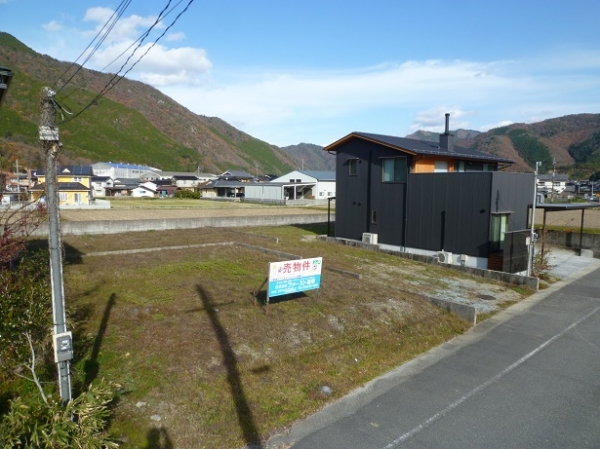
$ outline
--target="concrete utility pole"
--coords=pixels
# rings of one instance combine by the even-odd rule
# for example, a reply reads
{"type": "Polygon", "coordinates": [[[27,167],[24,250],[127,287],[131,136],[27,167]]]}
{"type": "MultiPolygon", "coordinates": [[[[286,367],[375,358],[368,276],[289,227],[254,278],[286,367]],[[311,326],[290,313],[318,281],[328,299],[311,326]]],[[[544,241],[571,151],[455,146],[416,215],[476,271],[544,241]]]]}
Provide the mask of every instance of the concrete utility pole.
{"type": "Polygon", "coordinates": [[[59,207],[59,196],[57,184],[57,159],[59,148],[59,134],[58,129],[55,125],[56,112],[54,100],[55,93],[49,87],[44,87],[41,92],[40,111],[41,120],[39,130],[40,139],[46,158],[46,197],[49,219],[49,238],[50,264],[54,329],[53,334],[55,361],[57,365],[60,396],[64,405],[71,399],[70,360],[73,356],[72,341],[71,333],[67,331],[64,295],[62,255],[62,244],[60,232],[59,207]]]}
{"type": "Polygon", "coordinates": [[[530,238],[530,242],[528,258],[527,276],[531,276],[532,272],[533,264],[535,249],[535,236],[534,225],[536,208],[537,200],[537,180],[538,170],[541,162],[535,162],[534,181],[533,197],[532,210],[531,221],[530,238]]]}

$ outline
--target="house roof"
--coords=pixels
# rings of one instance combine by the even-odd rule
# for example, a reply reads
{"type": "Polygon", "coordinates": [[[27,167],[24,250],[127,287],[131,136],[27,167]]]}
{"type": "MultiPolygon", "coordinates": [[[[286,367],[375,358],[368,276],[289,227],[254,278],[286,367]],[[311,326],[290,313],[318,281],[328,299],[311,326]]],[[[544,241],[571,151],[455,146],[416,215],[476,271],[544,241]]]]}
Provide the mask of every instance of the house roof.
{"type": "Polygon", "coordinates": [[[213,180],[209,182],[200,188],[204,189],[225,188],[237,188],[246,187],[249,183],[244,183],[236,180],[232,180],[216,179],[218,180],[213,180]]]}
{"type": "Polygon", "coordinates": [[[386,135],[358,132],[353,132],[322,149],[331,153],[337,151],[341,146],[354,139],[360,139],[376,143],[384,146],[411,154],[418,155],[444,156],[469,160],[479,160],[483,161],[507,163],[512,164],[511,160],[499,157],[467,148],[455,145],[453,151],[443,148],[436,142],[432,142],[386,135]]]}
{"type": "MultiPolygon", "coordinates": [[[[72,165],[68,166],[57,166],[57,175],[63,175],[84,176],[92,176],[92,166],[75,166],[72,165]]],[[[36,176],[45,176],[45,169],[41,168],[36,169],[36,176]]]]}
{"type": "Polygon", "coordinates": [[[553,182],[551,181],[560,182],[564,182],[568,181],[568,175],[564,174],[538,174],[537,178],[539,182],[540,181],[544,181],[553,182]]]}
{"type": "MultiPolygon", "coordinates": [[[[91,189],[82,184],[78,182],[57,182],[58,191],[62,192],[69,191],[90,191],[91,189]]],[[[46,183],[41,183],[28,190],[31,191],[45,191],[46,183]]]]}
{"type": "Polygon", "coordinates": [[[143,170],[154,171],[158,169],[152,167],[132,164],[124,163],[103,162],[99,162],[93,165],[94,167],[103,168],[109,167],[123,169],[130,169],[143,170]]]}
{"type": "Polygon", "coordinates": [[[320,181],[335,181],[336,179],[336,172],[334,171],[311,171],[299,170],[299,172],[311,177],[312,177],[320,181]]]}
{"type": "Polygon", "coordinates": [[[175,180],[198,180],[198,178],[194,173],[193,175],[187,174],[181,174],[179,175],[174,175],[173,178],[175,180]]]}
{"type": "Polygon", "coordinates": [[[249,179],[254,177],[254,176],[244,171],[240,170],[229,170],[224,172],[219,176],[227,176],[241,178],[249,179]]]}
{"type": "Polygon", "coordinates": [[[118,179],[114,179],[113,184],[114,187],[120,186],[137,187],[141,182],[142,181],[138,178],[116,178],[118,179]]]}

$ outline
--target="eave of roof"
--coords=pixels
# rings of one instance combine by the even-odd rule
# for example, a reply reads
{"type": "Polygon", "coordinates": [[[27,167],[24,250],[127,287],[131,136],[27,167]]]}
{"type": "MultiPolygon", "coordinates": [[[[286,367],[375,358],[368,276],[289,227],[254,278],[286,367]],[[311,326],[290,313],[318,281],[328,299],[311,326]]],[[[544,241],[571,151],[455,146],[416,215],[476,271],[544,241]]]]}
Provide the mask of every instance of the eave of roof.
{"type": "Polygon", "coordinates": [[[435,142],[431,142],[384,135],[359,132],[353,132],[322,149],[325,151],[335,152],[343,145],[354,139],[359,139],[371,142],[396,150],[413,155],[423,155],[442,156],[452,158],[457,158],[471,160],[481,160],[493,162],[513,164],[511,160],[498,157],[459,146],[454,146],[454,151],[449,151],[438,146],[435,142]]]}

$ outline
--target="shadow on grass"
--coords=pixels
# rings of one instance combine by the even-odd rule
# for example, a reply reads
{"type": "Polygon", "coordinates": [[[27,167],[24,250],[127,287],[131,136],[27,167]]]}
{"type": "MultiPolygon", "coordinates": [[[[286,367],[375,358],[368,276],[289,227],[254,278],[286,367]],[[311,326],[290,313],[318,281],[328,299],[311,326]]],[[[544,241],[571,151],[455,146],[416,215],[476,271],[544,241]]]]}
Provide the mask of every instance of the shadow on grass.
{"type": "Polygon", "coordinates": [[[196,289],[201,301],[213,328],[221,349],[223,359],[227,372],[227,380],[229,384],[237,413],[238,422],[243,434],[245,442],[251,444],[259,444],[261,439],[244,391],[238,366],[236,355],[232,348],[226,331],[218,317],[211,297],[201,285],[196,285],[196,289]]]}
{"type": "MultiPolygon", "coordinates": [[[[292,293],[269,298],[269,304],[276,304],[286,302],[288,301],[306,297],[310,297],[304,292],[299,292],[295,293],[292,293]]],[[[263,290],[256,293],[256,298],[257,302],[265,306],[267,302],[267,290],[263,290]]]]}
{"type": "Polygon", "coordinates": [[[173,449],[174,447],[172,442],[167,431],[163,426],[159,428],[153,428],[148,431],[147,436],[147,444],[144,449],[173,449]]]}
{"type": "Polygon", "coordinates": [[[86,388],[96,379],[99,372],[99,367],[98,358],[106,330],[111,311],[116,302],[116,294],[112,293],[106,305],[98,331],[94,341],[89,359],[85,361],[84,366],[85,375],[84,386],[86,388]]]}
{"type": "MultiPolygon", "coordinates": [[[[325,223],[303,224],[295,224],[291,226],[316,235],[326,235],[328,228],[326,221],[325,223]]],[[[333,221],[330,225],[329,231],[332,232],[334,231],[334,226],[333,221]]]]}
{"type": "MultiPolygon", "coordinates": [[[[84,254],[76,248],[70,245],[63,242],[63,248],[64,264],[67,265],[82,264],[82,258],[84,254]]],[[[48,239],[33,239],[27,241],[27,249],[31,251],[48,250],[48,239]]]]}

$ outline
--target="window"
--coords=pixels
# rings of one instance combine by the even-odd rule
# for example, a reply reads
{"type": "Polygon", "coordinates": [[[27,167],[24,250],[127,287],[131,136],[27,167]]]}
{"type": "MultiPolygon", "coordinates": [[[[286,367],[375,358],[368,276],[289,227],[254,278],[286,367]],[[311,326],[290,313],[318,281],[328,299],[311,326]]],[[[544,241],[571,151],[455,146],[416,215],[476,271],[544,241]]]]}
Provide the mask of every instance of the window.
{"type": "Polygon", "coordinates": [[[382,182],[406,182],[407,162],[405,157],[401,157],[397,158],[388,158],[382,159],[382,182]]]}
{"type": "Polygon", "coordinates": [[[486,171],[496,171],[496,165],[491,163],[487,163],[466,161],[456,161],[454,166],[456,172],[463,172],[486,171]]]}
{"type": "Polygon", "coordinates": [[[349,171],[349,175],[352,176],[357,176],[358,172],[358,159],[351,159],[348,161],[349,171]]]}
{"type": "Polygon", "coordinates": [[[377,212],[376,210],[372,210],[371,213],[371,222],[372,224],[376,224],[377,222],[377,212]]]}
{"type": "Polygon", "coordinates": [[[66,192],[59,192],[59,201],[67,201],[68,199],[68,193],[66,192]]]}
{"type": "Polygon", "coordinates": [[[74,193],[74,200],[75,204],[81,204],[82,202],[82,194],[80,193],[74,193]]]}
{"type": "Polygon", "coordinates": [[[73,178],[74,182],[82,182],[83,180],[83,178],[81,177],[74,176],[76,177],[73,178]]]}
{"type": "Polygon", "coordinates": [[[434,172],[437,173],[444,172],[448,172],[448,162],[446,161],[440,161],[436,160],[434,163],[434,172]]]}
{"type": "Polygon", "coordinates": [[[510,214],[493,214],[492,217],[492,232],[491,251],[502,251],[504,248],[504,244],[505,234],[508,228],[509,218],[510,214]]]}

